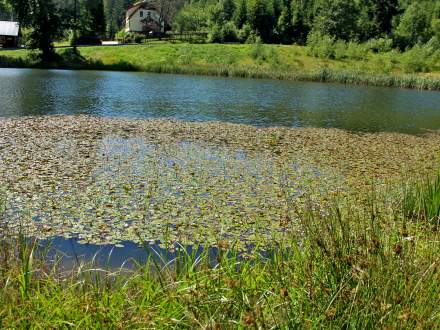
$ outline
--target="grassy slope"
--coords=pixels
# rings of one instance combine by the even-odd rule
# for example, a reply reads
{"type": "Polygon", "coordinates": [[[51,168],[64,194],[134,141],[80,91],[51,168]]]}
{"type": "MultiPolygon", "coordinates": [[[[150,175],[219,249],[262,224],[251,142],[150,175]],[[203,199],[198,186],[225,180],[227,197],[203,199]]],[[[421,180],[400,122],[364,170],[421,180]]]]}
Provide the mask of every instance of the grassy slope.
{"type": "MultiPolygon", "coordinates": [[[[151,43],[153,44],[115,47],[81,47],[81,53],[89,63],[89,68],[111,69],[122,70],[128,69],[144,71],[250,77],[300,80],[333,81],[337,82],[434,89],[440,89],[440,70],[428,73],[407,75],[402,62],[402,55],[394,53],[376,54],[369,54],[367,60],[334,60],[320,59],[309,56],[305,47],[295,46],[270,45],[200,44],[189,44],[151,43]]],[[[0,56],[6,56],[17,59],[26,57],[28,51],[2,51],[0,56]]],[[[67,62],[63,67],[81,68],[67,62]]]]}

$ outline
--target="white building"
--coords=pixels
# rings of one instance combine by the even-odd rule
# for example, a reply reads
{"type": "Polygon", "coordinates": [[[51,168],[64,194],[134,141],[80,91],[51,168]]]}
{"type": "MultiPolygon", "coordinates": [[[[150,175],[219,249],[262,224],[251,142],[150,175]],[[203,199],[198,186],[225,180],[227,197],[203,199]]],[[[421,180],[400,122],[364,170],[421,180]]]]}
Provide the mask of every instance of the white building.
{"type": "Polygon", "coordinates": [[[165,23],[160,17],[159,11],[156,9],[155,5],[148,1],[142,1],[135,4],[127,10],[126,15],[126,25],[125,30],[126,32],[149,33],[165,33],[165,23]]]}
{"type": "Polygon", "coordinates": [[[20,31],[20,27],[18,22],[2,21],[0,21],[0,47],[17,47],[20,31]]]}

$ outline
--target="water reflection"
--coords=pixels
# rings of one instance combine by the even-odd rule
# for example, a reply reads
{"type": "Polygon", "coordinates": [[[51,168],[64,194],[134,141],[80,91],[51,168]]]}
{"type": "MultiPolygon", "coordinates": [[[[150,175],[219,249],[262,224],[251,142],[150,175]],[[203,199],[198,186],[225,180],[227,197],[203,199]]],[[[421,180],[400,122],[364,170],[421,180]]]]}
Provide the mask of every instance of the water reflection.
{"type": "MultiPolygon", "coordinates": [[[[70,238],[56,237],[48,240],[43,240],[39,242],[40,251],[47,253],[47,260],[50,262],[56,262],[58,267],[62,270],[70,270],[82,264],[104,269],[113,270],[121,268],[128,269],[135,269],[138,265],[143,266],[147,264],[148,260],[154,258],[157,265],[163,266],[166,264],[171,263],[179,256],[184,255],[198,257],[203,253],[203,247],[181,246],[180,251],[175,249],[173,250],[163,248],[159,241],[153,244],[141,245],[128,241],[116,246],[112,244],[107,245],[81,244],[77,238],[70,238]]],[[[216,263],[216,257],[219,252],[218,248],[212,247],[208,249],[208,254],[211,264],[216,263]]],[[[152,261],[150,265],[154,272],[155,265],[152,261]]]]}
{"type": "Polygon", "coordinates": [[[263,126],[318,127],[333,127],[356,131],[393,131],[409,133],[421,133],[427,130],[440,128],[440,93],[435,92],[373,87],[349,86],[334,84],[222,78],[111,72],[43,70],[0,69],[0,116],[14,116],[56,114],[85,114],[137,118],[173,118],[192,121],[210,121],[214,120],[263,126]]]}

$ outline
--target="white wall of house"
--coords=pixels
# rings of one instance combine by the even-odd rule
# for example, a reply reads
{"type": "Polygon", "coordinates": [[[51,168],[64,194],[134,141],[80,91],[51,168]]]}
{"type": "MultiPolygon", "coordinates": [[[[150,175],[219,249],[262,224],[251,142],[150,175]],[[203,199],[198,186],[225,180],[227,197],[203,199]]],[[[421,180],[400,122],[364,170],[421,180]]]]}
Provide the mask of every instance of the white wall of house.
{"type": "MultiPolygon", "coordinates": [[[[160,17],[157,11],[152,10],[148,10],[140,8],[131,16],[131,18],[126,17],[126,27],[125,31],[128,32],[143,32],[143,25],[142,21],[150,15],[156,22],[159,22],[160,18],[160,17]]],[[[164,32],[164,22],[162,22],[162,31],[160,32],[164,32]]]]}

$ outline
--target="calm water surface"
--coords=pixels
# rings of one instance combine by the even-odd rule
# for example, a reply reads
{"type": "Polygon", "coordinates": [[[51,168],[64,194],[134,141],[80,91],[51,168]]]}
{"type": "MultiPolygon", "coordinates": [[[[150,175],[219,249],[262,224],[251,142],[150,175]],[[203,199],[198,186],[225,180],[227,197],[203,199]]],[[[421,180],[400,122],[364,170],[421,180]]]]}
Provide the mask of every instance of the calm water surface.
{"type": "Polygon", "coordinates": [[[136,73],[46,70],[0,69],[0,117],[35,115],[74,114],[87,114],[99,116],[113,116],[135,118],[170,118],[192,121],[208,121],[212,120],[263,126],[316,127],[333,127],[356,131],[390,131],[419,134],[431,129],[440,129],[440,93],[436,92],[374,87],[351,86],[323,83],[289,82],[266,80],[239,79],[136,73]]]}
{"type": "MultiPolygon", "coordinates": [[[[356,131],[391,131],[417,134],[434,129],[440,129],[440,93],[434,92],[387,88],[350,86],[332,84],[204,77],[139,73],[77,71],[0,69],[0,117],[12,117],[34,115],[75,114],[136,118],[169,118],[193,121],[209,121],[213,120],[262,126],[315,127],[333,127],[356,131]]],[[[149,250],[127,241],[122,247],[81,244],[75,239],[66,239],[58,237],[51,241],[51,255],[61,253],[65,256],[63,266],[69,268],[81,260],[95,260],[99,266],[119,267],[128,265],[130,257],[142,264],[149,255],[160,253],[165,260],[173,259],[175,254],[164,251],[158,245],[149,250]]],[[[209,254],[215,255],[215,248],[209,254]]]]}

